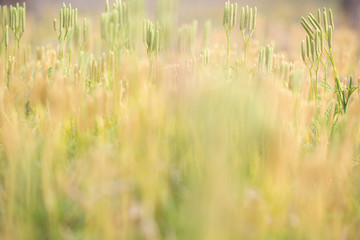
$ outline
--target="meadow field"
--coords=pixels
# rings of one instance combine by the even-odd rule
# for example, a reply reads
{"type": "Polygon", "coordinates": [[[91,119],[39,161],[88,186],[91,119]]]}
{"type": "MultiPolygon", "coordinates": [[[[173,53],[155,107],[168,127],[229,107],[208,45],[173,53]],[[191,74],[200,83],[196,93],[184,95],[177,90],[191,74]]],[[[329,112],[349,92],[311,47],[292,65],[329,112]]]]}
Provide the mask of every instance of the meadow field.
{"type": "Polygon", "coordinates": [[[341,21],[341,9],[327,6],[318,10],[310,5],[306,15],[288,23],[269,21],[269,13],[262,7],[242,5],[241,1],[223,2],[222,7],[210,12],[207,20],[206,6],[200,11],[198,19],[179,21],[177,10],[182,1],[158,0],[155,15],[149,17],[144,0],[104,1],[101,15],[90,17],[67,3],[39,22],[26,8],[32,3],[0,6],[0,240],[157,240],[220,240],[224,239],[251,240],[360,240],[360,99],[358,86],[360,77],[359,33],[341,21]]]}

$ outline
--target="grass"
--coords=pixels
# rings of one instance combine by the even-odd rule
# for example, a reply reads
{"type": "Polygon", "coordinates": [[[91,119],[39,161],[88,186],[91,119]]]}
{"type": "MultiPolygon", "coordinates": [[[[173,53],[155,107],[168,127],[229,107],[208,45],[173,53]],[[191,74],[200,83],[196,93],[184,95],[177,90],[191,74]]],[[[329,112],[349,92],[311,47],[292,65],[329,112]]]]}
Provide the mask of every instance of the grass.
{"type": "MultiPolygon", "coordinates": [[[[141,26],[143,5],[137,0],[126,3],[117,0],[114,7],[107,3],[104,14],[96,19],[80,20],[82,13],[68,6],[62,7],[63,16],[70,16],[65,43],[57,42],[56,37],[65,33],[56,20],[53,45],[43,46],[32,40],[32,24],[26,27],[17,53],[17,38],[9,34],[5,16],[3,51],[0,60],[0,158],[0,239],[10,239],[198,239],[358,239],[360,217],[360,137],[360,109],[357,82],[359,78],[357,48],[356,32],[338,27],[331,33],[328,54],[312,58],[311,39],[317,55],[320,41],[308,37],[309,47],[302,41],[308,33],[302,29],[301,23],[290,27],[299,35],[285,35],[295,46],[281,52],[282,46],[262,38],[266,19],[261,18],[262,8],[253,11],[258,13],[257,30],[248,46],[229,44],[230,38],[225,38],[221,22],[208,24],[203,35],[192,26],[185,26],[182,34],[162,27],[161,22],[145,20],[141,26]],[[304,62],[323,60],[315,74],[326,81],[313,81],[304,62]],[[192,54],[179,53],[179,42],[183,43],[184,49],[192,54]],[[125,29],[120,28],[118,14],[122,16],[125,29]],[[103,28],[91,28],[97,24],[103,28]]],[[[241,32],[233,14],[224,22],[234,27],[231,41],[241,43],[241,32]]],[[[175,20],[163,13],[167,26],[172,26],[175,20]]],[[[236,5],[229,5],[229,11],[235,13],[236,5]]],[[[158,9],[173,9],[172,4],[158,9]]]]}

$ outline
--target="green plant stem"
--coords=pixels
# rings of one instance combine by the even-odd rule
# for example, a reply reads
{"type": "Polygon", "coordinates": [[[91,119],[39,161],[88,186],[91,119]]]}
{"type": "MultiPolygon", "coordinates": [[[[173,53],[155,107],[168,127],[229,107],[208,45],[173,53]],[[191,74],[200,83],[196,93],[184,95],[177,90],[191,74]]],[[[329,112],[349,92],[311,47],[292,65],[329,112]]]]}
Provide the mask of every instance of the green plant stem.
{"type": "Polygon", "coordinates": [[[315,86],[314,93],[315,101],[317,101],[318,93],[318,74],[320,66],[320,60],[321,56],[317,58],[319,59],[318,60],[316,68],[314,69],[315,73],[315,86]]]}
{"type": "Polygon", "coordinates": [[[9,80],[8,65],[8,47],[5,47],[5,65],[4,63],[5,69],[5,76],[6,86],[8,89],[9,85],[9,80]]]}
{"type": "Polygon", "coordinates": [[[244,64],[244,68],[246,68],[247,54],[248,47],[249,41],[248,41],[246,42],[245,42],[244,57],[244,61],[243,59],[244,64]]]}
{"type": "Polygon", "coordinates": [[[313,93],[313,78],[312,74],[313,66],[314,65],[312,61],[309,59],[310,60],[310,64],[307,64],[304,60],[304,62],[307,67],[309,71],[310,81],[310,99],[312,99],[313,93]]]}
{"type": "Polygon", "coordinates": [[[325,82],[324,87],[324,92],[328,91],[327,90],[326,85],[327,87],[327,65],[325,65],[325,64],[321,58],[320,59],[321,63],[324,69],[324,84],[325,82]]]}
{"type": "Polygon", "coordinates": [[[247,58],[248,47],[251,37],[253,33],[254,32],[249,33],[248,39],[247,37],[246,39],[245,32],[246,31],[241,31],[242,33],[243,38],[244,42],[244,52],[243,67],[246,68],[246,64],[247,58]]]}
{"type": "Polygon", "coordinates": [[[227,68],[226,70],[227,74],[227,78],[229,78],[229,61],[230,45],[230,31],[228,31],[230,30],[226,31],[227,43],[227,68]]]}
{"type": "Polygon", "coordinates": [[[334,61],[333,52],[332,54],[332,49],[329,49],[330,56],[330,60],[334,71],[335,80],[335,82],[336,80],[340,87],[340,81],[339,83],[338,75],[334,61]]]}

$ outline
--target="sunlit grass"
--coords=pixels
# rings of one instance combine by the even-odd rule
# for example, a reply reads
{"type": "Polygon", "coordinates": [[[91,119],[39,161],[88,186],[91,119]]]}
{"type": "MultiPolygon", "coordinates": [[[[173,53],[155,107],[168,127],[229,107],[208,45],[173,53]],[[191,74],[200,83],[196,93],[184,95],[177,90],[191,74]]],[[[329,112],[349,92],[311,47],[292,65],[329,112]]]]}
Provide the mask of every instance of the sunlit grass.
{"type": "MultiPolygon", "coordinates": [[[[116,1],[114,6],[105,4],[103,15],[89,21],[100,26],[98,30],[85,20],[80,21],[82,12],[65,5],[60,11],[59,20],[54,21],[53,45],[45,46],[29,41],[26,35],[32,35],[31,26],[27,26],[17,52],[17,41],[8,32],[6,16],[3,31],[9,39],[2,42],[1,72],[0,91],[0,239],[207,239],[358,239],[360,216],[359,164],[360,160],[359,118],[360,110],[358,91],[346,92],[356,87],[359,73],[357,51],[355,33],[342,29],[332,32],[331,57],[335,60],[340,85],[336,85],[336,75],[328,60],[325,67],[318,67],[317,78],[310,77],[303,62],[316,61],[320,64],[319,32],[314,35],[314,51],[304,42],[301,50],[301,40],[307,33],[299,26],[292,26],[299,35],[287,36],[298,47],[278,52],[281,47],[254,34],[256,16],[261,17],[261,9],[244,12],[241,18],[253,16],[248,30],[252,41],[243,44],[239,22],[232,16],[224,22],[233,26],[230,45],[221,23],[207,23],[204,30],[195,22],[176,31],[169,29],[164,33],[161,23],[165,21],[170,29],[177,20],[169,18],[176,5],[174,0],[159,7],[159,22],[146,20],[142,26],[143,1],[134,0],[127,2],[116,1]],[[346,107],[342,106],[336,91],[336,86],[346,98],[346,107]],[[321,80],[326,76],[327,85],[321,85],[321,80]],[[71,21],[64,25],[65,18],[71,21]]],[[[255,29],[263,29],[264,23],[260,18],[255,29]]],[[[229,11],[235,13],[235,4],[229,11]]]]}

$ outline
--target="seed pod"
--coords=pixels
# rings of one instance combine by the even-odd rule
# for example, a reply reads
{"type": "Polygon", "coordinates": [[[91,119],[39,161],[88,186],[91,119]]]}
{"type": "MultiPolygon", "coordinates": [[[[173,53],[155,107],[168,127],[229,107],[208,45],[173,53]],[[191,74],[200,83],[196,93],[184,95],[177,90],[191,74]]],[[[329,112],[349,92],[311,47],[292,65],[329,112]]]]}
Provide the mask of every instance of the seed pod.
{"type": "Polygon", "coordinates": [[[9,12],[9,24],[10,28],[12,28],[14,19],[13,14],[13,9],[12,5],[10,5],[9,12]]]}
{"type": "Polygon", "coordinates": [[[74,17],[75,13],[74,11],[70,11],[70,27],[73,27],[75,24],[74,25],[75,21],[75,15],[74,17]]]}
{"type": "Polygon", "coordinates": [[[60,10],[59,19],[60,19],[59,30],[63,29],[61,28],[64,27],[64,16],[63,9],[60,10]]]}
{"type": "Polygon", "coordinates": [[[331,9],[329,9],[329,15],[330,23],[332,27],[333,31],[334,29],[334,25],[333,14],[331,9]]]}
{"type": "Polygon", "coordinates": [[[251,19],[250,16],[250,10],[249,6],[246,6],[246,26],[248,29],[249,31],[250,19],[251,19]]]}
{"type": "Polygon", "coordinates": [[[264,59],[264,55],[265,49],[266,48],[262,47],[259,54],[259,61],[258,66],[259,64],[259,69],[262,69],[263,67],[264,59]]]}
{"type": "Polygon", "coordinates": [[[244,23],[244,30],[247,28],[248,24],[248,18],[249,12],[249,8],[247,5],[245,8],[244,23]]]}
{"type": "Polygon", "coordinates": [[[25,6],[26,6],[24,2],[24,5],[22,13],[22,27],[23,25],[22,29],[23,33],[25,31],[26,21],[26,10],[25,6]]]}
{"type": "Polygon", "coordinates": [[[109,0],[106,0],[106,2],[105,11],[108,12],[110,11],[109,0]]]}
{"type": "Polygon", "coordinates": [[[252,31],[254,31],[256,27],[257,12],[257,8],[255,6],[254,10],[253,19],[253,27],[252,31]]]}
{"type": "Polygon", "coordinates": [[[231,7],[230,2],[227,2],[227,13],[226,24],[229,29],[231,22],[231,7]]]}
{"type": "Polygon", "coordinates": [[[14,28],[16,32],[19,25],[20,26],[19,10],[17,8],[13,8],[14,10],[15,19],[14,28]]]}
{"type": "Polygon", "coordinates": [[[245,20],[246,22],[245,17],[245,9],[243,6],[241,11],[240,18],[240,30],[243,31],[244,31],[245,27],[245,20]]]}
{"type": "Polygon", "coordinates": [[[87,39],[88,33],[88,27],[87,20],[88,19],[84,18],[83,23],[83,37],[84,43],[87,39]]]}
{"type": "Polygon", "coordinates": [[[318,9],[317,14],[317,20],[320,25],[321,25],[321,11],[322,10],[318,9]]]}
{"type": "Polygon", "coordinates": [[[313,62],[315,59],[315,47],[314,40],[312,40],[310,41],[311,51],[311,58],[313,62]]]}
{"type": "Polygon", "coordinates": [[[328,36],[328,44],[330,50],[332,47],[332,43],[333,29],[331,25],[330,27],[329,25],[327,34],[328,36]]]}
{"type": "Polygon", "coordinates": [[[301,24],[306,32],[308,33],[309,37],[313,38],[313,34],[314,34],[313,30],[311,29],[309,25],[303,17],[301,23],[301,24]]]}
{"type": "Polygon", "coordinates": [[[71,19],[71,18],[73,14],[73,12],[71,4],[69,4],[68,7],[68,12],[69,16],[68,14],[69,20],[70,25],[69,23],[70,27],[72,22],[71,19]]]}
{"type": "Polygon", "coordinates": [[[229,22],[230,28],[232,28],[234,20],[234,14],[235,16],[234,11],[235,11],[234,6],[235,5],[231,4],[230,9],[230,21],[229,22]]]}
{"type": "Polygon", "coordinates": [[[150,24],[151,23],[148,23],[147,36],[147,46],[148,50],[151,49],[153,40],[153,30],[150,24]]]}
{"type": "Polygon", "coordinates": [[[253,10],[254,9],[250,8],[249,17],[249,33],[252,31],[253,27],[253,10]]]}
{"type": "Polygon", "coordinates": [[[7,12],[8,13],[7,7],[6,5],[2,7],[3,14],[2,12],[3,15],[1,16],[3,17],[2,21],[4,22],[2,22],[3,26],[2,24],[3,29],[4,29],[7,23],[7,14],[8,16],[7,12]]]}
{"type": "Polygon", "coordinates": [[[223,23],[224,28],[227,24],[228,26],[229,20],[228,22],[229,16],[229,2],[230,1],[226,2],[224,7],[223,22],[223,23]]]}
{"type": "Polygon", "coordinates": [[[266,49],[266,53],[265,60],[267,70],[270,71],[272,68],[274,55],[273,52],[273,48],[275,47],[268,45],[266,49]]]}
{"type": "Polygon", "coordinates": [[[234,14],[232,24],[232,28],[235,26],[237,17],[237,3],[235,3],[234,10],[233,16],[234,14]]]}
{"type": "Polygon", "coordinates": [[[265,62],[267,66],[269,65],[270,57],[270,51],[269,44],[266,49],[265,58],[265,62]]]}
{"type": "Polygon", "coordinates": [[[12,25],[9,27],[14,30],[15,30],[16,26],[16,9],[14,8],[13,7],[11,13],[12,11],[12,25]]]}
{"type": "Polygon", "coordinates": [[[19,23],[20,27],[19,25],[20,31],[21,32],[25,31],[22,29],[24,29],[23,22],[23,9],[21,9],[23,8],[19,9],[19,23]]]}
{"type": "Polygon", "coordinates": [[[74,25],[77,26],[78,24],[78,10],[76,7],[74,15],[74,25]]]}
{"type": "Polygon", "coordinates": [[[64,28],[67,29],[68,27],[68,11],[66,8],[64,11],[64,28]]]}
{"type": "Polygon", "coordinates": [[[317,21],[319,20],[316,20],[314,16],[310,13],[308,17],[309,20],[314,27],[314,28],[318,30],[322,30],[322,28],[320,22],[317,21]]]}
{"type": "Polygon", "coordinates": [[[327,31],[328,27],[328,26],[327,11],[325,7],[324,6],[323,13],[323,22],[325,31],[327,31]]]}
{"type": "Polygon", "coordinates": [[[67,8],[66,12],[67,18],[66,17],[67,23],[66,28],[70,28],[71,26],[71,13],[70,8],[67,8]]]}
{"type": "Polygon", "coordinates": [[[305,46],[305,42],[304,39],[301,43],[301,50],[302,58],[304,62],[306,61],[306,57],[305,46]]]}
{"type": "Polygon", "coordinates": [[[315,30],[315,31],[319,29],[318,28],[314,21],[312,17],[311,18],[312,14],[310,13],[309,12],[308,19],[309,21],[312,26],[315,30]]]}

